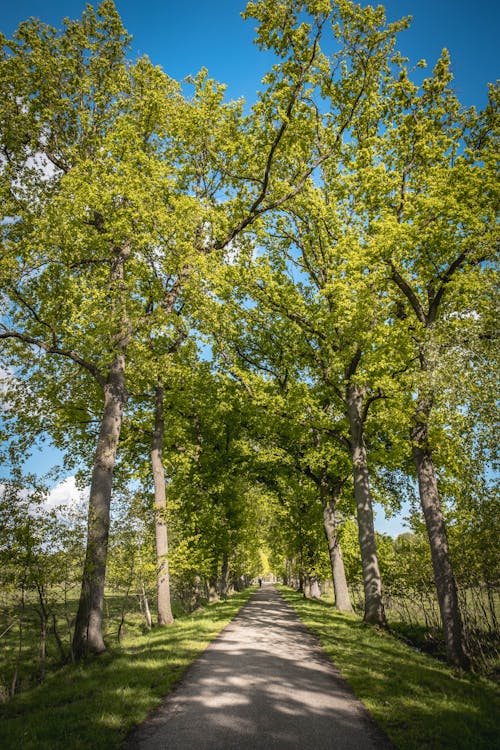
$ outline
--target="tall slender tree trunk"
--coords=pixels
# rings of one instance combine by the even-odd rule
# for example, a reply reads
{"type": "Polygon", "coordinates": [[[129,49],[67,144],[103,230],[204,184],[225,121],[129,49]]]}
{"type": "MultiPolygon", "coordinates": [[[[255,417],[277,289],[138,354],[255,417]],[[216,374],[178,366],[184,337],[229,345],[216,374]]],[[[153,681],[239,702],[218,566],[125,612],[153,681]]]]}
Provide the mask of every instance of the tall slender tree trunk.
{"type": "Polygon", "coordinates": [[[164,387],[160,382],[155,389],[155,420],[152,443],[151,456],[155,498],[155,521],[157,592],[158,624],[162,626],[172,624],[174,620],[171,607],[169,566],[168,557],[168,531],[166,515],[166,491],[163,458],[164,432],[164,387]]]}
{"type": "Polygon", "coordinates": [[[465,644],[456,584],[452,568],[445,524],[439,497],[436,474],[430,446],[428,440],[428,424],[432,404],[430,399],[420,398],[417,403],[414,421],[411,431],[412,453],[417,473],[420,498],[430,545],[435,582],[447,654],[447,659],[450,664],[467,670],[471,667],[465,644]]]}
{"type": "Polygon", "coordinates": [[[353,612],[349,594],[339,539],[338,526],[335,514],[336,502],[336,498],[323,501],[323,524],[328,547],[332,571],[332,576],[335,598],[335,607],[338,611],[347,612],[353,612]]]}
{"type": "Polygon", "coordinates": [[[149,604],[145,583],[142,579],[141,581],[140,598],[143,611],[147,628],[151,629],[153,624],[149,604]]]}
{"type": "Polygon", "coordinates": [[[221,573],[220,586],[219,592],[220,596],[227,596],[229,592],[229,553],[224,551],[223,557],[221,573]]]}
{"type": "Polygon", "coordinates": [[[87,544],[79,606],[77,613],[72,647],[75,659],[79,659],[90,653],[100,653],[106,649],[102,633],[104,590],[109,528],[112,479],[123,415],[123,411],[127,398],[125,382],[125,355],[121,351],[113,360],[104,389],[104,408],[94,460],[91,482],[89,503],[87,544]]]}
{"type": "Polygon", "coordinates": [[[347,391],[347,407],[349,420],[351,440],[351,452],[353,469],[354,491],[357,509],[357,515],[359,539],[363,573],[363,581],[365,600],[365,607],[364,620],[369,623],[383,626],[387,625],[382,597],[382,587],[376,547],[372,502],[363,426],[363,390],[355,384],[349,384],[347,391]]]}
{"type": "Polygon", "coordinates": [[[109,291],[113,301],[111,305],[118,328],[115,337],[116,353],[105,380],[101,375],[98,382],[103,386],[104,407],[94,459],[89,498],[87,543],[79,605],[76,617],[72,648],[74,658],[78,660],[91,653],[97,654],[106,650],[102,630],[105,580],[110,519],[110,511],[113,475],[127,394],[125,375],[126,352],[131,332],[125,306],[124,268],[132,249],[128,240],[113,250],[109,282],[109,291]]]}
{"type": "Polygon", "coordinates": [[[47,650],[47,641],[48,627],[49,613],[47,609],[44,590],[42,586],[37,581],[36,586],[38,594],[39,602],[40,607],[38,611],[40,619],[40,633],[39,656],[39,663],[40,667],[39,682],[43,683],[45,679],[47,650]]]}
{"type": "Polygon", "coordinates": [[[18,682],[19,667],[23,650],[23,620],[25,613],[25,601],[24,596],[25,590],[24,583],[22,589],[23,595],[21,602],[21,609],[18,620],[18,631],[17,650],[15,662],[15,666],[10,688],[10,696],[12,697],[15,695],[18,682]]]}

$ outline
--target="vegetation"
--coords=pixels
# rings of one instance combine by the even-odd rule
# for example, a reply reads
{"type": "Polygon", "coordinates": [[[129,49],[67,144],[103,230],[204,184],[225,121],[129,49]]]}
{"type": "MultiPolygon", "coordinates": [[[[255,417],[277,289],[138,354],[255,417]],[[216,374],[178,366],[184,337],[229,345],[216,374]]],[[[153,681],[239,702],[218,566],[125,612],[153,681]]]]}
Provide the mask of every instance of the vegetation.
{"type": "MultiPolygon", "coordinates": [[[[3,460],[11,470],[0,486],[0,539],[2,694],[5,701],[36,682],[57,682],[53,665],[87,660],[124,641],[129,610],[138,603],[149,643],[171,644],[173,665],[182,649],[169,631],[176,615],[243,588],[267,566],[310,597],[319,598],[321,582],[332,579],[336,611],[362,613],[365,622],[425,641],[458,670],[494,671],[498,654],[498,462],[496,382],[498,347],[495,307],[498,302],[498,87],[491,85],[485,110],[464,109],[453,90],[450,58],[445,49],[429,73],[423,60],[412,71],[396,46],[409,20],[387,23],[383,6],[364,8],[350,0],[249,1],[243,16],[256,22],[256,43],[275,60],[253,105],[226,100],[224,88],[204,70],[180,83],[145,58],[130,61],[130,39],[111,0],[104,1],[58,31],[30,18],[3,44],[0,65],[0,302],[0,354],[3,460]],[[46,440],[63,451],[65,467],[88,493],[83,515],[46,510],[47,487],[22,471],[32,445],[46,440]],[[375,533],[373,500],[391,512],[411,502],[411,533],[394,541],[375,533]],[[118,606],[109,617],[111,595],[118,606]]],[[[119,658],[64,668],[60,680],[113,669],[119,658]]],[[[393,642],[357,623],[368,644],[393,642]]],[[[323,613],[344,629],[349,622],[326,607],[303,611],[323,613]]],[[[449,675],[439,664],[427,674],[449,675]]]]}
{"type": "Polygon", "coordinates": [[[382,629],[369,628],[356,616],[336,612],[330,604],[316,600],[305,600],[290,589],[281,588],[283,595],[311,630],[317,634],[324,649],[378,723],[386,732],[398,750],[415,750],[422,747],[447,750],[486,750],[497,746],[498,737],[495,713],[499,698],[497,685],[483,678],[459,675],[448,667],[404,644],[382,629]]]}
{"type": "Polygon", "coordinates": [[[137,617],[127,618],[127,634],[120,646],[115,646],[109,653],[80,664],[70,665],[49,676],[44,684],[33,690],[20,695],[1,709],[0,738],[3,747],[22,747],[28,750],[53,750],[93,748],[105,750],[119,747],[128,731],[141,722],[180,678],[188,666],[235,615],[253,590],[249,589],[222,602],[215,603],[189,616],[179,617],[172,628],[157,628],[142,635],[137,617]]]}

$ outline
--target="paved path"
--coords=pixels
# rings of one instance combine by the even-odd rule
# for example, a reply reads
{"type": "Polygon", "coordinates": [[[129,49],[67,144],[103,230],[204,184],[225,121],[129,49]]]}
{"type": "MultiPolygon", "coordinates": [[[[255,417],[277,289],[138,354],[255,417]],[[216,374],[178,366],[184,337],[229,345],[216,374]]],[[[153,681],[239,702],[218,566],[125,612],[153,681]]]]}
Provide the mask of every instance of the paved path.
{"type": "Polygon", "coordinates": [[[274,587],[264,585],[250,599],[237,616],[189,669],[177,687],[154,714],[128,738],[127,750],[313,750],[389,750],[390,744],[370,719],[369,715],[323,652],[316,641],[274,587]]]}

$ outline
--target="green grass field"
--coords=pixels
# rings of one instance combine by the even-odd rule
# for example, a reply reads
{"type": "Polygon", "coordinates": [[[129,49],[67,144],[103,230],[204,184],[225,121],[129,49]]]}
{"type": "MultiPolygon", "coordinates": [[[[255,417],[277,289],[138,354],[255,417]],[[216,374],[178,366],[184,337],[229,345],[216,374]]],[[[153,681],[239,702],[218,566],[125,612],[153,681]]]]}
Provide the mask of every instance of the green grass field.
{"type": "MultiPolygon", "coordinates": [[[[111,649],[109,653],[80,665],[70,665],[49,673],[43,684],[20,694],[0,708],[0,748],[21,750],[112,750],[120,747],[126,734],[148,714],[172,688],[192,661],[236,614],[253,591],[249,589],[224,601],[212,604],[193,614],[179,617],[174,626],[140,634],[137,621],[129,620],[122,644],[111,649]]],[[[310,629],[318,635],[325,650],[398,750],[493,750],[500,747],[498,716],[499,690],[495,683],[477,675],[460,675],[432,657],[418,652],[387,632],[365,625],[358,616],[337,613],[331,603],[304,598],[290,589],[281,587],[282,593],[310,629]]]]}
{"type": "Polygon", "coordinates": [[[158,705],[162,696],[169,692],[192,661],[228,623],[250,596],[252,588],[210,605],[192,615],[180,617],[172,627],[153,630],[143,635],[134,634],[131,628],[125,636],[122,645],[99,657],[80,665],[70,665],[49,674],[44,684],[18,695],[0,708],[0,748],[21,750],[112,750],[119,747],[128,731],[143,720],[149,711],[158,705]]]}
{"type": "Polygon", "coordinates": [[[477,675],[460,675],[433,657],[416,651],[385,631],[366,625],[358,616],[338,613],[330,603],[319,600],[306,599],[291,589],[280,587],[281,592],[307,626],[318,636],[323,647],[378,723],[386,732],[399,750],[493,750],[500,748],[499,689],[495,683],[477,675]]]}

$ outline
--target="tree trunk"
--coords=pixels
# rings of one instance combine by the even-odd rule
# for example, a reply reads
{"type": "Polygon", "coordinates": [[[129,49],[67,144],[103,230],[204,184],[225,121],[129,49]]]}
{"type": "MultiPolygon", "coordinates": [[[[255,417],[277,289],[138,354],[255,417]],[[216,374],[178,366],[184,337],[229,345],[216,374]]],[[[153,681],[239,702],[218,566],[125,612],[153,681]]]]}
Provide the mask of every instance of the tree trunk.
{"type": "Polygon", "coordinates": [[[75,660],[73,649],[72,626],[72,619],[68,608],[67,589],[69,584],[65,583],[64,588],[64,614],[66,622],[67,632],[69,644],[69,656],[72,664],[75,660]]]}
{"type": "Polygon", "coordinates": [[[303,594],[305,599],[305,580],[302,568],[300,568],[298,578],[298,585],[297,592],[303,594]]]}
{"type": "Polygon", "coordinates": [[[39,675],[39,683],[43,683],[45,679],[47,648],[47,620],[45,611],[42,608],[39,612],[40,622],[40,638],[38,654],[38,658],[40,670],[39,675]]]}
{"type": "Polygon", "coordinates": [[[222,566],[221,574],[220,591],[220,596],[227,596],[229,592],[229,554],[226,552],[224,552],[222,566]]]}
{"type": "Polygon", "coordinates": [[[305,574],[304,579],[303,590],[303,594],[304,598],[310,598],[310,590],[311,588],[310,583],[310,579],[308,574],[305,574]]]}
{"type": "Polygon", "coordinates": [[[150,610],[148,598],[144,581],[141,581],[141,592],[140,594],[142,607],[143,609],[146,625],[148,629],[151,629],[153,624],[150,610]]]}
{"type": "Polygon", "coordinates": [[[309,579],[309,594],[311,598],[320,599],[321,597],[321,590],[319,581],[317,575],[312,575],[309,579]]]}
{"type": "MultiPolygon", "coordinates": [[[[16,657],[14,671],[11,682],[10,689],[10,696],[12,697],[15,695],[18,681],[19,669],[23,647],[23,621],[25,606],[23,600],[18,622],[18,640],[16,657]]],[[[24,592],[24,586],[23,588],[23,594],[24,592]]]]}
{"type": "Polygon", "coordinates": [[[323,503],[323,522],[325,534],[327,541],[332,571],[332,576],[335,598],[335,607],[338,611],[347,612],[353,612],[349,594],[339,539],[338,526],[335,515],[336,499],[332,499],[323,503]]]}
{"type": "Polygon", "coordinates": [[[376,546],[372,502],[366,451],[364,440],[362,411],[363,399],[363,391],[356,384],[350,384],[347,390],[347,406],[350,429],[355,501],[356,499],[359,540],[363,572],[363,581],[365,600],[364,620],[369,623],[383,626],[387,625],[382,597],[382,588],[376,546]]]}
{"type": "Polygon", "coordinates": [[[80,659],[90,653],[99,653],[105,651],[102,629],[104,589],[109,529],[112,478],[122,421],[123,409],[127,399],[125,383],[125,353],[119,352],[112,364],[104,389],[104,406],[98,441],[95,453],[89,500],[87,544],[79,606],[76,618],[73,642],[73,652],[76,660],[80,659]]]}
{"type": "Polygon", "coordinates": [[[49,614],[46,606],[45,595],[43,587],[37,581],[36,585],[40,607],[38,611],[40,619],[40,633],[39,656],[40,671],[39,682],[43,683],[45,679],[46,662],[47,652],[47,639],[49,614]]]}
{"type": "Polygon", "coordinates": [[[62,663],[66,662],[66,655],[65,651],[57,626],[57,621],[55,613],[52,613],[52,624],[53,622],[52,628],[55,640],[56,640],[62,663]]]}
{"type": "Polygon", "coordinates": [[[164,427],[164,386],[160,383],[156,386],[155,399],[155,422],[152,442],[151,457],[155,497],[155,519],[157,591],[158,621],[159,626],[172,624],[174,620],[171,607],[169,566],[168,559],[168,532],[166,516],[166,492],[163,459],[164,427]]]}
{"type": "Polygon", "coordinates": [[[416,412],[411,433],[413,459],[417,470],[419,493],[430,545],[435,582],[447,654],[447,659],[450,664],[468,670],[470,666],[470,660],[466,650],[457,590],[452,568],[445,524],[439,497],[436,475],[431,451],[428,441],[428,419],[431,407],[430,400],[420,399],[417,404],[416,412]]]}
{"type": "Polygon", "coordinates": [[[488,600],[489,612],[491,619],[491,626],[489,626],[490,631],[494,633],[498,632],[498,623],[495,608],[495,590],[488,581],[486,584],[487,596],[488,600]]]}
{"type": "Polygon", "coordinates": [[[121,609],[120,622],[118,627],[117,636],[117,640],[119,644],[121,641],[121,634],[125,621],[129,601],[130,591],[132,584],[132,576],[126,590],[125,596],[122,600],[122,605],[121,609]]]}

